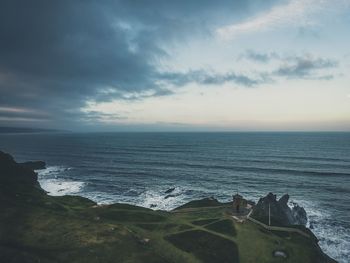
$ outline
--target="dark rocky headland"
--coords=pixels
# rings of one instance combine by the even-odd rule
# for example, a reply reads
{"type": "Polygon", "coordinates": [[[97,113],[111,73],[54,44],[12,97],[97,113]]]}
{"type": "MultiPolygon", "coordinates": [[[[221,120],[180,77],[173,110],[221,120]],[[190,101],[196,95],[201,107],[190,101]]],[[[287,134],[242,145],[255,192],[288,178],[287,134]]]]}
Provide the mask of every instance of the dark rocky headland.
{"type": "MultiPolygon", "coordinates": [[[[284,195],[279,200],[271,193],[260,199],[256,205],[246,200],[240,200],[242,206],[235,212],[232,202],[222,203],[213,198],[192,201],[170,212],[149,209],[125,204],[99,205],[88,199],[77,196],[67,196],[55,197],[47,195],[38,182],[34,169],[45,169],[45,162],[16,163],[10,155],[0,151],[0,196],[1,200],[0,227],[0,262],[145,262],[161,263],[172,262],[203,262],[207,263],[244,262],[304,262],[336,262],[322,252],[317,243],[317,238],[305,226],[307,219],[305,210],[296,204],[291,209],[288,205],[289,195],[284,195]],[[270,228],[269,223],[275,228],[270,228]]],[[[171,188],[164,193],[170,195],[176,188],[171,188]]]]}

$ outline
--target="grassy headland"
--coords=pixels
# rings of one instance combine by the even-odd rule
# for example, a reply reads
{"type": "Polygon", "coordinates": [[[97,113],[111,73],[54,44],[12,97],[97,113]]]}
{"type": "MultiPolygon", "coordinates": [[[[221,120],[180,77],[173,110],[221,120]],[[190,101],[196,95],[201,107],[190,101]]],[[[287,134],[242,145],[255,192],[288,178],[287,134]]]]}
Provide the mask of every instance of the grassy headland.
{"type": "Polygon", "coordinates": [[[221,204],[211,199],[191,202],[170,212],[160,211],[124,204],[100,206],[88,199],[76,196],[53,197],[46,194],[40,187],[33,171],[14,162],[11,157],[0,152],[0,198],[1,202],[0,225],[0,248],[1,262],[139,262],[160,263],[173,262],[214,263],[237,262],[305,262],[333,262],[330,258],[323,254],[314,239],[305,237],[296,233],[282,233],[269,231],[252,222],[236,223],[228,212],[231,208],[231,204],[221,204]],[[273,257],[273,251],[285,251],[287,258],[273,257]]]}

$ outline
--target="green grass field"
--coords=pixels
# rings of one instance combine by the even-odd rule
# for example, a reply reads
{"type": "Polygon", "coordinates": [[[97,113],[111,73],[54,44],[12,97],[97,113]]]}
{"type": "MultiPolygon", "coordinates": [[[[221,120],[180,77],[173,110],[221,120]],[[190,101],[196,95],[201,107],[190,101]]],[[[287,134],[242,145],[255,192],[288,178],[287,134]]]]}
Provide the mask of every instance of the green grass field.
{"type": "Polygon", "coordinates": [[[297,227],[303,231],[309,232],[310,238],[294,233],[287,234],[277,231],[271,232],[252,222],[237,223],[230,215],[231,204],[223,204],[212,198],[192,201],[170,212],[153,210],[126,204],[116,204],[100,206],[88,199],[76,196],[51,197],[46,194],[39,186],[36,175],[33,171],[18,164],[8,155],[0,152],[0,263],[47,263],[60,262],[93,263],[97,262],[106,263],[207,263],[284,262],[307,263],[332,262],[322,253],[312,232],[304,227],[297,227]],[[277,250],[283,250],[288,258],[277,258],[272,255],[277,250]]]}
{"type": "Polygon", "coordinates": [[[251,222],[236,223],[227,212],[230,206],[220,205],[210,199],[190,203],[172,212],[157,211],[125,204],[116,204],[108,206],[98,206],[93,202],[85,198],[69,196],[59,197],[52,197],[35,188],[30,190],[19,189],[15,193],[6,191],[1,192],[0,237],[0,253],[2,262],[157,262],[161,263],[172,262],[203,262],[207,263],[242,262],[296,262],[322,262],[322,255],[313,239],[294,234],[286,235],[265,230],[251,222]],[[272,257],[275,250],[284,250],[289,257],[285,259],[272,257]]]}

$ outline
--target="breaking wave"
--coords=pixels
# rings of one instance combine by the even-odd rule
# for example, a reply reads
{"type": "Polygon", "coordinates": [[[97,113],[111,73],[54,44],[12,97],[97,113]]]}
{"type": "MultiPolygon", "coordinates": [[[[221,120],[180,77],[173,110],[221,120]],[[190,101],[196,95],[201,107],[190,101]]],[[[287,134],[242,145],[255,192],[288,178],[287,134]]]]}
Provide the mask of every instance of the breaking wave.
{"type": "Polygon", "coordinates": [[[51,166],[44,170],[38,170],[38,176],[39,182],[42,188],[50,195],[54,196],[71,195],[75,195],[81,192],[85,184],[84,182],[76,181],[71,180],[62,178],[61,175],[66,172],[72,168],[68,168],[60,166],[51,166]]]}
{"type": "MultiPolygon", "coordinates": [[[[154,185],[153,188],[144,190],[130,188],[123,192],[108,192],[101,189],[92,189],[86,186],[92,183],[89,183],[70,179],[69,173],[72,168],[61,166],[51,166],[46,169],[38,171],[38,176],[41,187],[51,195],[55,196],[70,195],[80,195],[88,198],[100,204],[109,204],[117,202],[122,203],[126,203],[153,209],[156,210],[164,210],[169,211],[191,200],[210,196],[214,192],[209,192],[208,189],[199,188],[194,190],[195,187],[189,188],[183,185],[177,187],[170,193],[166,193],[166,189],[173,188],[170,186],[164,186],[154,185]]],[[[340,225],[334,224],[332,219],[332,215],[326,211],[320,209],[321,206],[315,202],[299,199],[290,200],[302,206],[306,210],[308,218],[308,223],[307,227],[310,227],[319,240],[319,244],[323,251],[341,263],[347,262],[350,251],[350,230],[340,225]]],[[[247,198],[256,201],[261,197],[261,193],[247,192],[247,198]]],[[[224,196],[229,196],[226,192],[224,196]]],[[[222,201],[226,201],[220,198],[222,201]]]]}

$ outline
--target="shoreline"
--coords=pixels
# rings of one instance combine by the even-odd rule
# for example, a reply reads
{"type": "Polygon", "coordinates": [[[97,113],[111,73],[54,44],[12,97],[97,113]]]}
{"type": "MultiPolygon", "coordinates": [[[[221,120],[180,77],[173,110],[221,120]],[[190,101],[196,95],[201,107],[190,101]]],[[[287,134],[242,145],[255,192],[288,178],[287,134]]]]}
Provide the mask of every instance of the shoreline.
{"type": "MultiPolygon", "coordinates": [[[[0,153],[0,161],[6,166],[0,165],[0,169],[4,169],[0,177],[2,187],[1,196],[4,204],[5,218],[0,218],[0,225],[9,222],[8,234],[1,235],[5,240],[0,240],[0,249],[11,255],[12,251],[1,247],[2,242],[6,242],[7,238],[12,239],[22,247],[31,246],[36,246],[39,252],[27,252],[21,249],[16,252],[25,257],[41,258],[47,252],[47,245],[56,248],[66,245],[66,242],[74,242],[70,245],[77,248],[73,258],[82,258],[79,247],[84,247],[92,245],[90,240],[100,236],[103,247],[97,249],[112,248],[109,239],[123,239],[122,244],[126,244],[133,254],[143,257],[146,248],[152,251],[152,259],[159,257],[171,259],[173,251],[179,257],[186,257],[183,251],[190,251],[191,255],[206,263],[208,258],[213,258],[215,262],[226,262],[226,257],[246,260],[260,255],[248,253],[252,241],[260,243],[261,253],[275,257],[292,257],[299,262],[313,262],[320,259],[325,262],[335,262],[321,251],[317,240],[291,233],[282,234],[275,230],[262,231],[257,224],[245,222],[235,222],[232,217],[232,203],[221,203],[213,198],[208,198],[191,201],[175,209],[182,213],[175,213],[118,203],[100,206],[89,199],[78,196],[51,196],[46,194],[39,184],[37,174],[29,168],[15,162],[10,155],[0,153]],[[69,235],[76,235],[80,233],[90,237],[84,241],[80,238],[76,240],[71,238],[64,243],[59,239],[62,235],[61,231],[68,231],[69,235]],[[105,227],[112,227],[114,231],[120,229],[113,237],[104,232],[105,227]],[[133,240],[131,245],[125,239],[122,228],[131,231],[127,236],[133,240]],[[198,247],[187,247],[195,241],[204,243],[198,247]],[[21,231],[21,235],[16,235],[16,228],[27,227],[21,231]],[[159,245],[167,247],[166,250],[158,251],[159,245]],[[51,240],[49,244],[42,243],[50,236],[51,240]],[[228,250],[219,250],[226,246],[233,248],[228,250]],[[202,226],[201,220],[211,221],[202,226]],[[140,242],[147,247],[134,246],[140,242]],[[295,249],[301,253],[296,254],[290,253],[295,249]],[[209,246],[203,251],[202,246],[209,246]],[[248,235],[250,242],[246,243],[248,235]],[[96,237],[95,231],[99,233],[96,237]]],[[[274,223],[285,224],[283,220],[289,220],[287,215],[293,211],[286,205],[289,199],[282,196],[278,201],[275,195],[270,194],[260,200],[252,209],[254,218],[258,217],[260,221],[266,219],[266,207],[263,200],[270,200],[273,210],[278,212],[272,218],[274,223]]],[[[238,201],[243,210],[247,201],[235,195],[233,202],[238,201]]],[[[68,251],[63,250],[54,256],[60,258],[66,257],[68,251]]],[[[100,258],[115,255],[116,251],[106,254],[100,254],[100,258]]],[[[164,195],[171,195],[175,188],[164,191],[164,195]]],[[[122,254],[123,262],[131,254],[122,254]]],[[[188,258],[178,262],[193,262],[188,258]]]]}

